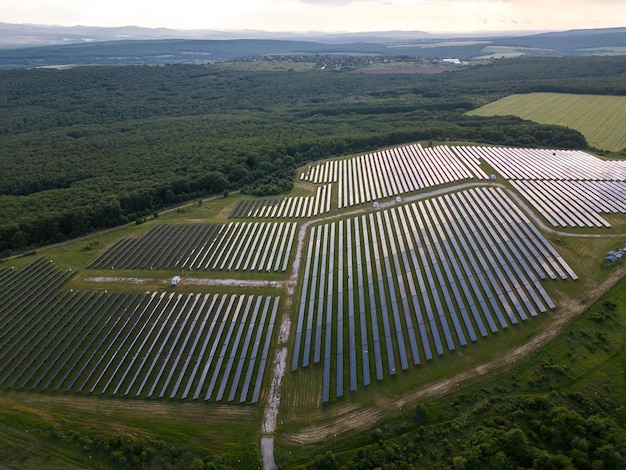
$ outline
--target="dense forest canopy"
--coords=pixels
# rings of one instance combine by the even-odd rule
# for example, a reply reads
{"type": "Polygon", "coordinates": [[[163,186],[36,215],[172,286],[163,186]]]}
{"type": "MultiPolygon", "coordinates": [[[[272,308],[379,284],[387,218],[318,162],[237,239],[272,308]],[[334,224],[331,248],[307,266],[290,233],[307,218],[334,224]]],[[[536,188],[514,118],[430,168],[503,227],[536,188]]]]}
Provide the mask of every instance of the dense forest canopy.
{"type": "Polygon", "coordinates": [[[586,142],[579,132],[508,117],[485,118],[465,116],[464,112],[509,94],[536,91],[557,91],[573,93],[626,94],[626,64],[621,57],[566,58],[530,58],[502,61],[437,75],[399,74],[359,74],[346,71],[287,72],[230,70],[214,65],[135,66],[123,67],[83,67],[63,70],[47,69],[0,71],[0,163],[0,254],[5,255],[32,246],[62,240],[141,218],[163,207],[205,195],[240,189],[252,194],[274,194],[291,190],[295,166],[315,159],[363,151],[418,140],[464,140],[507,145],[573,148],[586,148],[586,142]]]}

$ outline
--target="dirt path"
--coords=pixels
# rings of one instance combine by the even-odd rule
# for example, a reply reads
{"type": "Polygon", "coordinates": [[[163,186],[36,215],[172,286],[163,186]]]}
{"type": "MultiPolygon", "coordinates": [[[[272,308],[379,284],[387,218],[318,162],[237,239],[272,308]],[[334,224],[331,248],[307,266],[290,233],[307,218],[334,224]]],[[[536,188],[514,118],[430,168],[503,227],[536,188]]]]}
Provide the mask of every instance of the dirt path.
{"type": "Polygon", "coordinates": [[[261,440],[261,451],[263,459],[263,468],[266,470],[274,470],[277,468],[275,463],[274,454],[274,445],[273,438],[269,437],[263,437],[261,440]]]}

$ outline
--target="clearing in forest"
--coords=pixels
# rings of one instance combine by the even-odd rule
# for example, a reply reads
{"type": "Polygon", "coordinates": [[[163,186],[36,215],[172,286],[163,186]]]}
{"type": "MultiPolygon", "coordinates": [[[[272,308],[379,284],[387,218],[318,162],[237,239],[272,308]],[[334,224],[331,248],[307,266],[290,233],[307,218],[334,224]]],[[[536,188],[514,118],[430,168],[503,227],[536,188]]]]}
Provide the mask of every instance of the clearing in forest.
{"type": "Polygon", "coordinates": [[[626,135],[623,131],[623,124],[626,120],[626,97],[620,96],[615,96],[551,93],[529,93],[509,96],[472,111],[467,114],[484,116],[505,115],[513,115],[544,124],[555,124],[565,126],[580,131],[585,137],[591,146],[612,151],[619,151],[626,148],[626,135]]]}

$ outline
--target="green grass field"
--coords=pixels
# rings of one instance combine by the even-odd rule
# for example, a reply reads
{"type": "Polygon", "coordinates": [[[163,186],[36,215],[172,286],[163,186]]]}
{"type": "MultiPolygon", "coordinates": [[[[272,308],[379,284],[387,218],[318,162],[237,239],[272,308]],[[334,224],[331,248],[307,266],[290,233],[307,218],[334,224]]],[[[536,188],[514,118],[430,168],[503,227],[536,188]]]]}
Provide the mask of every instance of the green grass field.
{"type": "Polygon", "coordinates": [[[486,105],[467,114],[472,115],[486,116],[503,115],[512,115],[545,124],[555,124],[575,129],[581,132],[585,137],[590,145],[596,148],[612,151],[619,151],[626,148],[626,133],[624,133],[624,122],[626,122],[626,97],[616,96],[582,95],[555,93],[529,93],[531,94],[512,95],[486,105]]]}

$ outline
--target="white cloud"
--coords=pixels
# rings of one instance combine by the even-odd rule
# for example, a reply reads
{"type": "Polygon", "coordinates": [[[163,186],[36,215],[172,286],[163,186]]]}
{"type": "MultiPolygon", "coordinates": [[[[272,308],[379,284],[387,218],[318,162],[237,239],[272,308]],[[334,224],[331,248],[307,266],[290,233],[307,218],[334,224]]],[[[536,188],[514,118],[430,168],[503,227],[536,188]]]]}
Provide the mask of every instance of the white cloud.
{"type": "Polygon", "coordinates": [[[592,6],[585,0],[314,0],[227,0],[218,4],[204,0],[66,0],[0,0],[8,3],[2,6],[0,21],[19,23],[116,26],[131,25],[188,29],[219,29],[223,30],[258,29],[273,31],[340,31],[421,30],[433,32],[450,31],[463,32],[467,31],[519,29],[548,30],[626,26],[626,9],[622,0],[596,0],[592,6]]]}
{"type": "Polygon", "coordinates": [[[362,0],[299,0],[301,3],[321,5],[326,5],[341,6],[346,5],[360,1],[364,1],[362,0]]]}

